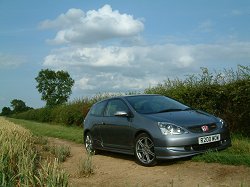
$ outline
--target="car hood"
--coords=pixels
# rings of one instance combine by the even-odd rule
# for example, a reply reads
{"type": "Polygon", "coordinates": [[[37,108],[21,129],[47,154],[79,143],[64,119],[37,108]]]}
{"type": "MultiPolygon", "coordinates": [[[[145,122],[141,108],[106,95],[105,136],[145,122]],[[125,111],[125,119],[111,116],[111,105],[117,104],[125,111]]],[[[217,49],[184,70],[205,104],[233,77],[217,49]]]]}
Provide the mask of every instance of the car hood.
{"type": "Polygon", "coordinates": [[[180,126],[187,126],[185,127],[198,125],[205,124],[214,123],[218,122],[218,119],[214,116],[209,114],[202,111],[196,110],[192,110],[188,111],[178,111],[161,113],[151,114],[146,114],[145,117],[157,122],[166,122],[173,123],[180,126]]]}

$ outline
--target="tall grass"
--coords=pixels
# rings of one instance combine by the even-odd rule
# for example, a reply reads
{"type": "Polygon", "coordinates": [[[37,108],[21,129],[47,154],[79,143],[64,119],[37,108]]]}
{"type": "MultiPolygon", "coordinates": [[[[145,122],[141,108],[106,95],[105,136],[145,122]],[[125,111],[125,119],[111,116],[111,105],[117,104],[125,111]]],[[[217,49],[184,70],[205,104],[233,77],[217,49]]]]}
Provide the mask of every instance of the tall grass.
{"type": "Polygon", "coordinates": [[[52,163],[46,162],[42,162],[38,156],[38,154],[35,149],[34,143],[34,139],[31,133],[27,130],[8,121],[3,118],[0,118],[0,177],[0,186],[64,186],[68,186],[68,176],[64,171],[60,169],[56,160],[52,163]]]}

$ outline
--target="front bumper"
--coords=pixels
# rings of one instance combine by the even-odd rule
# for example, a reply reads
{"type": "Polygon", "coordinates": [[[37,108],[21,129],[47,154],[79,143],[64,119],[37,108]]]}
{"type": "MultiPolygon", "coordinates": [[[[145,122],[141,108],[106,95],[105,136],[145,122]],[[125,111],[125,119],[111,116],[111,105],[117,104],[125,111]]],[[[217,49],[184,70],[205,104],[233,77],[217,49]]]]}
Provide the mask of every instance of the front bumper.
{"type": "Polygon", "coordinates": [[[229,138],[221,140],[220,141],[201,145],[197,144],[181,146],[157,147],[154,148],[154,149],[156,156],[157,159],[173,159],[187,157],[193,156],[199,154],[206,152],[210,150],[213,151],[218,150],[222,150],[227,148],[231,146],[231,139],[229,138]]]}

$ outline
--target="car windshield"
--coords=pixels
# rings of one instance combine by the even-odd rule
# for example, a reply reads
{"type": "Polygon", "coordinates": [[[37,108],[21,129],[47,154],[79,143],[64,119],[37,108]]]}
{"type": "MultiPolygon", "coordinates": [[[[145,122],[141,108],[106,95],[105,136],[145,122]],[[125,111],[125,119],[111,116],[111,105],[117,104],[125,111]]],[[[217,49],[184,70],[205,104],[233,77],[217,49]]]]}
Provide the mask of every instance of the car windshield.
{"type": "Polygon", "coordinates": [[[167,97],[158,95],[143,95],[141,96],[132,96],[126,97],[126,99],[130,104],[138,113],[145,114],[161,113],[166,112],[171,112],[178,111],[189,110],[190,108],[185,105],[179,102],[167,97]]]}

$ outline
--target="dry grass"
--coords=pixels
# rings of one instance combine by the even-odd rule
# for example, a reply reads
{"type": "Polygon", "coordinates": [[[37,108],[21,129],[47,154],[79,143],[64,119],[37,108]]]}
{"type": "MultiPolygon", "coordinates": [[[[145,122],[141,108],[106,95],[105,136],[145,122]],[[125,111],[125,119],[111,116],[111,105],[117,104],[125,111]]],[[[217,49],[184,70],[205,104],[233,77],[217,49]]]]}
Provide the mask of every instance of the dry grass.
{"type": "Polygon", "coordinates": [[[57,160],[53,161],[53,163],[47,162],[43,162],[38,156],[34,143],[35,140],[32,134],[27,130],[3,118],[0,118],[0,177],[0,186],[68,186],[68,177],[66,173],[60,169],[57,160]]]}
{"type": "Polygon", "coordinates": [[[86,158],[79,160],[78,172],[78,176],[81,177],[88,177],[94,173],[94,170],[92,162],[92,156],[88,154],[86,158]]]}

